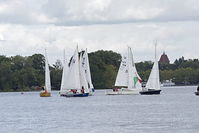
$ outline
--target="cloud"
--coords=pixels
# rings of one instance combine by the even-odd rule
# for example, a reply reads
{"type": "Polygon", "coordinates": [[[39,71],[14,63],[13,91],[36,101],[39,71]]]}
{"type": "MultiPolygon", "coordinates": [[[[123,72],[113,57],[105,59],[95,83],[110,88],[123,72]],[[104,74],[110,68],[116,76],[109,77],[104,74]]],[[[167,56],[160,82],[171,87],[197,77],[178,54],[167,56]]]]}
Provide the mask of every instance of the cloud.
{"type": "Polygon", "coordinates": [[[79,26],[74,26],[70,27],[50,25],[43,26],[35,26],[13,25],[9,24],[0,26],[0,33],[2,33],[4,37],[5,41],[1,42],[0,46],[3,50],[2,54],[9,55],[30,55],[36,53],[43,53],[45,48],[47,48],[51,63],[54,63],[56,59],[62,59],[63,49],[66,49],[68,59],[72,54],[78,42],[80,50],[87,48],[89,52],[95,51],[101,49],[108,50],[112,50],[117,52],[122,53],[126,52],[127,45],[131,46],[134,53],[135,61],[138,62],[138,61],[153,60],[154,54],[154,46],[153,41],[157,39],[158,41],[158,52],[159,56],[165,50],[172,61],[182,56],[188,56],[185,58],[198,58],[198,46],[199,22],[173,22],[171,23],[161,23],[153,24],[155,23],[127,24],[103,25],[79,26]]]}
{"type": "Polygon", "coordinates": [[[198,0],[174,0],[141,0],[143,1],[137,0],[55,0],[27,0],[8,0],[4,1],[0,1],[0,19],[1,23],[22,24],[31,25],[46,24],[65,25],[63,26],[80,25],[103,24],[117,24],[128,23],[149,22],[153,22],[184,21],[198,21],[199,15],[199,10],[198,6],[199,2],[198,0]]]}
{"type": "Polygon", "coordinates": [[[42,12],[41,8],[45,1],[46,0],[42,1],[37,0],[31,1],[23,0],[17,1],[19,0],[8,0],[4,1],[0,1],[0,22],[2,23],[19,24],[24,24],[28,25],[35,24],[44,24],[53,22],[56,21],[51,18],[49,18],[42,12]]]}
{"type": "Polygon", "coordinates": [[[54,0],[48,0],[48,2],[43,5],[43,10],[48,17],[57,18],[57,22],[54,24],[63,25],[78,25],[101,24],[119,24],[123,23],[142,22],[153,22],[160,21],[158,22],[177,21],[193,21],[198,20],[199,13],[199,9],[197,6],[199,3],[199,1],[195,0],[189,0],[191,1],[183,0],[160,0],[162,1],[156,0],[141,0],[143,1],[137,0],[83,0],[85,1],[77,0],[72,1],[70,0],[59,0],[55,2],[54,0]]]}
{"type": "Polygon", "coordinates": [[[160,0],[92,0],[22,0],[0,0],[0,39],[2,35],[4,41],[0,41],[0,49],[2,49],[2,54],[10,56],[13,55],[30,55],[36,53],[44,53],[44,49],[47,48],[51,64],[54,63],[56,59],[62,59],[63,54],[63,50],[65,47],[68,58],[71,56],[78,42],[80,49],[88,48],[89,53],[100,49],[117,51],[119,53],[125,53],[127,45],[131,46],[134,53],[135,61],[153,60],[154,54],[153,40],[158,40],[158,49],[159,55],[165,50],[172,61],[182,56],[186,58],[198,58],[198,47],[199,24],[198,20],[199,16],[198,0],[160,0]]]}

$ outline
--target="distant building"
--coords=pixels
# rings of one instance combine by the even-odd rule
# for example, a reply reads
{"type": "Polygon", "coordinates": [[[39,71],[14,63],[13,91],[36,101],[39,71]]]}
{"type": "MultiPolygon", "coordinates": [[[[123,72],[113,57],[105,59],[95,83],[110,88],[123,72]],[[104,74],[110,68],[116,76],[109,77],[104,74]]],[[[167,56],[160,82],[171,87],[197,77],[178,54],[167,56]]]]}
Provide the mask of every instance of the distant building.
{"type": "Polygon", "coordinates": [[[168,57],[165,53],[164,51],[160,58],[159,63],[166,64],[170,64],[170,61],[168,57]]]}

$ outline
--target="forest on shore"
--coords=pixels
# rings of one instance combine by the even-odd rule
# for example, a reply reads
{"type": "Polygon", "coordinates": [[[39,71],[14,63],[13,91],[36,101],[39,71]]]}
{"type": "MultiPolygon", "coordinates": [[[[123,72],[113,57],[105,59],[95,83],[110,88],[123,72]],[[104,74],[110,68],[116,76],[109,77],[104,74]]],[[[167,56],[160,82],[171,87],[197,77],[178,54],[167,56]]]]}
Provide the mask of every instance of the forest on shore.
{"type": "MultiPolygon", "coordinates": [[[[41,54],[33,54],[35,55],[24,57],[19,55],[8,57],[1,55],[0,58],[0,91],[27,91],[38,90],[39,87],[44,86],[44,73],[45,57],[41,54]]],[[[95,52],[89,53],[89,59],[92,79],[95,89],[103,89],[112,88],[114,84],[119,67],[121,59],[121,55],[112,51],[108,51],[100,50],[95,52]]],[[[159,64],[160,72],[160,79],[161,81],[170,79],[178,85],[184,85],[199,84],[199,59],[192,59],[186,60],[182,57],[175,60],[174,64],[159,64]]],[[[62,71],[62,63],[59,59],[50,67],[51,75],[51,79],[52,89],[56,90],[60,90],[62,71]]],[[[153,64],[153,62],[149,61],[142,62],[136,63],[136,67],[140,76],[144,80],[142,81],[147,81],[149,75],[153,64]]]]}

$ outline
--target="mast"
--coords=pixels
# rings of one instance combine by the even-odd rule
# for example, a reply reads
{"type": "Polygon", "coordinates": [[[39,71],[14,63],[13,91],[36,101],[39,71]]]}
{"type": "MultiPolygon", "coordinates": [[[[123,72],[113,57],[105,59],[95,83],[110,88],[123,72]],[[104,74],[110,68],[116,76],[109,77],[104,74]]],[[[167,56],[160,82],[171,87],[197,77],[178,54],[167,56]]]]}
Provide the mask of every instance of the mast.
{"type": "MultiPolygon", "coordinates": [[[[155,61],[156,65],[158,65],[157,60],[157,41],[156,39],[154,46],[155,44],[155,61]]],[[[155,73],[156,71],[156,87],[155,88],[159,87],[158,86],[158,81],[159,83],[157,75],[158,73],[158,69],[156,69],[155,73]]]]}
{"type": "Polygon", "coordinates": [[[157,41],[156,39],[155,46],[155,56],[156,70],[156,87],[154,87],[158,90],[160,90],[160,84],[159,71],[159,66],[157,56],[157,41]]]}
{"type": "Polygon", "coordinates": [[[159,81],[160,83],[159,76],[159,67],[157,57],[157,42],[155,42],[155,54],[154,63],[150,74],[147,82],[146,87],[147,89],[151,89],[160,90],[160,85],[159,81]]]}

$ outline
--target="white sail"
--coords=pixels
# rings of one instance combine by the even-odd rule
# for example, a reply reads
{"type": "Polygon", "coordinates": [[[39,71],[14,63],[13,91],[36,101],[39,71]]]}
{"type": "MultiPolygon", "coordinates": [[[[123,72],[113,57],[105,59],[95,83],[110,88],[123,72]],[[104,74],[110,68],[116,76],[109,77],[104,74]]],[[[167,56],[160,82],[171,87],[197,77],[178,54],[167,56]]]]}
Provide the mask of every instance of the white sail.
{"type": "Polygon", "coordinates": [[[115,86],[120,86],[129,87],[127,88],[131,90],[134,89],[141,89],[141,85],[140,81],[141,79],[137,72],[133,58],[133,56],[132,51],[130,47],[128,47],[128,51],[126,56],[125,54],[122,58],[122,59],[118,73],[116,79],[115,86]]]}
{"type": "Polygon", "coordinates": [[[142,87],[141,80],[142,82],[142,80],[138,73],[134,62],[133,55],[131,48],[129,47],[132,60],[132,63],[134,75],[133,74],[134,78],[134,86],[136,89],[140,89],[141,91],[142,87]]]}
{"type": "Polygon", "coordinates": [[[47,92],[51,92],[51,85],[50,74],[48,61],[47,57],[47,53],[45,49],[45,89],[47,92]]]}
{"type": "Polygon", "coordinates": [[[75,89],[79,90],[81,89],[80,78],[79,64],[78,51],[78,47],[77,47],[74,53],[74,54],[71,59],[69,64],[68,71],[65,77],[66,77],[65,89],[69,90],[71,89],[75,89]]]}
{"type": "Polygon", "coordinates": [[[160,86],[159,71],[159,67],[156,52],[156,48],[157,44],[155,44],[155,59],[152,70],[151,71],[149,78],[147,82],[146,87],[147,89],[151,89],[160,90],[160,86]]]}
{"type": "Polygon", "coordinates": [[[80,63],[80,76],[81,88],[82,86],[87,94],[89,92],[88,83],[86,78],[85,67],[85,58],[83,58],[83,52],[81,52],[80,57],[80,61],[79,59],[80,63]]]}
{"type": "Polygon", "coordinates": [[[121,61],[119,69],[117,75],[115,83],[115,86],[122,86],[127,87],[128,85],[128,75],[127,60],[127,55],[123,55],[122,57],[122,61],[121,61]]]}
{"type": "Polygon", "coordinates": [[[86,77],[88,84],[89,91],[92,92],[92,89],[94,89],[92,82],[90,70],[89,58],[88,57],[87,49],[86,49],[83,55],[83,65],[85,66],[83,66],[85,70],[86,77]]]}
{"type": "Polygon", "coordinates": [[[68,66],[67,59],[66,61],[65,50],[64,52],[64,56],[63,65],[62,78],[61,83],[61,87],[60,92],[66,92],[67,90],[66,86],[67,82],[66,84],[67,80],[67,79],[66,75],[67,77],[68,66]]]}
{"type": "Polygon", "coordinates": [[[130,47],[128,47],[128,60],[127,62],[128,66],[127,64],[128,68],[128,89],[131,90],[131,89],[136,90],[141,90],[141,84],[139,80],[138,74],[134,63],[132,51],[130,47]]]}

